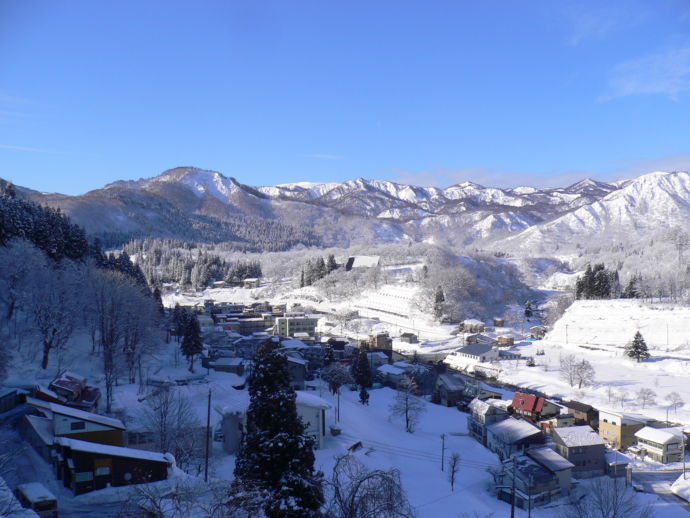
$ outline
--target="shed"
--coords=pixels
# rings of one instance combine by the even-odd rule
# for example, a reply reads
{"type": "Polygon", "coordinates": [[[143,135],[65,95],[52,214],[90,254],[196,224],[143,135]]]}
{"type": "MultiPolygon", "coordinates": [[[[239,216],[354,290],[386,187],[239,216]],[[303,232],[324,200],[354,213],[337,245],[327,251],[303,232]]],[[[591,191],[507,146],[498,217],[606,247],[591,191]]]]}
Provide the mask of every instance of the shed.
{"type": "Polygon", "coordinates": [[[56,467],[58,478],[77,495],[110,486],[118,486],[163,480],[168,477],[168,468],[174,464],[174,458],[168,454],[101,444],[60,437],[55,440],[57,450],[56,467]]]}

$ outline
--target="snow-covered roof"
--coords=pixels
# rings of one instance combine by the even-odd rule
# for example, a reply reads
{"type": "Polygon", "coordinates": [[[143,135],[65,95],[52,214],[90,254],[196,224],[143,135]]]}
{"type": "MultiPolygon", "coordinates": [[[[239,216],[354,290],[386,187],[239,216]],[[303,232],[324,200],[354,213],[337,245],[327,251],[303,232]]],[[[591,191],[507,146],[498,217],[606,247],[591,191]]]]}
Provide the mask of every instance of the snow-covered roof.
{"type": "Polygon", "coordinates": [[[62,415],[107,426],[124,430],[125,426],[121,420],[104,416],[97,414],[76,409],[54,403],[48,403],[49,410],[54,414],[62,415]]]}
{"type": "Polygon", "coordinates": [[[466,346],[458,350],[458,353],[463,354],[474,356],[480,356],[489,352],[493,349],[493,345],[488,344],[475,343],[466,346]]]}
{"type": "Polygon", "coordinates": [[[287,339],[282,341],[281,340],[280,346],[281,344],[281,348],[286,348],[303,349],[307,347],[305,343],[300,340],[296,339],[287,339]]]}
{"type": "Polygon", "coordinates": [[[604,445],[605,443],[601,437],[588,425],[581,425],[583,426],[558,427],[553,429],[553,433],[557,435],[567,447],[578,447],[596,445],[604,445]]]}
{"type": "Polygon", "coordinates": [[[658,429],[647,426],[635,432],[635,436],[639,439],[643,439],[660,444],[665,444],[672,441],[682,440],[683,437],[682,432],[679,428],[664,428],[658,429]]]}
{"type": "Polygon", "coordinates": [[[27,421],[46,446],[47,445],[52,446],[54,441],[53,426],[52,421],[48,418],[26,414],[27,421]]]}
{"type": "Polygon", "coordinates": [[[296,391],[296,403],[311,407],[323,409],[328,409],[332,406],[326,401],[320,397],[310,393],[303,391],[296,391]]]}
{"type": "Polygon", "coordinates": [[[378,358],[388,360],[388,356],[384,353],[380,351],[375,351],[377,352],[371,352],[367,353],[367,355],[370,359],[373,358],[378,358]]]}
{"type": "Polygon", "coordinates": [[[50,500],[55,501],[57,500],[54,494],[47,489],[44,485],[38,482],[27,482],[29,483],[20,484],[16,487],[20,491],[33,503],[50,500]]]}
{"type": "Polygon", "coordinates": [[[541,447],[539,448],[533,448],[526,451],[527,455],[539,464],[553,472],[574,468],[574,464],[567,460],[552,449],[548,447],[541,447]]]}
{"type": "Polygon", "coordinates": [[[463,321],[463,325],[468,325],[472,326],[479,325],[484,325],[484,322],[481,321],[477,319],[467,319],[463,321]]]}
{"type": "Polygon", "coordinates": [[[465,387],[465,383],[463,379],[457,376],[450,374],[439,374],[439,379],[448,390],[453,391],[462,391],[465,387]]]}
{"type": "Polygon", "coordinates": [[[404,374],[404,370],[393,366],[394,365],[385,364],[380,366],[379,366],[377,370],[381,372],[381,373],[395,375],[400,375],[404,374]]]}
{"type": "Polygon", "coordinates": [[[487,429],[494,435],[499,437],[506,442],[518,441],[542,432],[540,429],[526,421],[521,419],[509,418],[499,422],[488,426],[487,429]]]}
{"type": "Polygon", "coordinates": [[[470,403],[469,408],[472,413],[479,415],[484,415],[492,408],[498,409],[500,411],[507,413],[506,407],[509,401],[505,401],[501,400],[493,399],[482,400],[478,398],[474,398],[470,403]]]}
{"type": "Polygon", "coordinates": [[[605,450],[605,460],[608,465],[626,465],[630,463],[630,459],[616,450],[605,450]]]}
{"type": "Polygon", "coordinates": [[[405,370],[413,367],[413,364],[403,361],[397,361],[393,363],[394,366],[405,370]]]}
{"type": "Polygon", "coordinates": [[[379,265],[380,260],[380,256],[354,256],[349,259],[353,261],[350,265],[350,268],[369,267],[375,267],[379,265]]]}
{"type": "Polygon", "coordinates": [[[64,437],[60,437],[55,440],[55,443],[73,450],[78,451],[101,454],[119,457],[134,458],[170,464],[172,460],[172,456],[167,454],[143,450],[89,442],[64,437]]]}
{"type": "Polygon", "coordinates": [[[308,360],[301,358],[293,356],[286,356],[288,362],[297,363],[297,364],[306,365],[308,364],[308,360]]]}

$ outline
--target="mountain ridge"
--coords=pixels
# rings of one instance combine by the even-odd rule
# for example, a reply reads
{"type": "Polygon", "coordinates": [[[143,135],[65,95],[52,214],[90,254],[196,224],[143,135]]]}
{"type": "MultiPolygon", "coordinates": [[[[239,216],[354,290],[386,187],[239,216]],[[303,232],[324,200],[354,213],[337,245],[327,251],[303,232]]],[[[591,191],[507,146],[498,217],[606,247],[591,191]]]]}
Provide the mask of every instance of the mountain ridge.
{"type": "MultiPolygon", "coordinates": [[[[360,178],[343,182],[304,182],[252,187],[219,172],[187,166],[170,169],[154,177],[114,182],[79,196],[70,196],[23,189],[24,195],[40,203],[60,208],[94,235],[118,234],[123,241],[129,236],[171,237],[215,242],[228,241],[252,247],[257,244],[241,228],[251,224],[266,229],[276,227],[268,234],[282,243],[269,249],[284,249],[288,246],[344,246],[376,240],[393,241],[432,241],[465,246],[469,244],[522,247],[605,233],[608,228],[641,230],[652,226],[675,224],[686,227],[690,212],[690,175],[686,172],[653,172],[625,181],[607,183],[587,178],[565,187],[535,188],[526,186],[511,188],[488,187],[467,181],[444,188],[410,185],[384,180],[367,180],[360,178]],[[294,234],[295,240],[276,236],[281,233],[294,234]]],[[[263,247],[267,246],[266,238],[258,238],[263,247]]]]}

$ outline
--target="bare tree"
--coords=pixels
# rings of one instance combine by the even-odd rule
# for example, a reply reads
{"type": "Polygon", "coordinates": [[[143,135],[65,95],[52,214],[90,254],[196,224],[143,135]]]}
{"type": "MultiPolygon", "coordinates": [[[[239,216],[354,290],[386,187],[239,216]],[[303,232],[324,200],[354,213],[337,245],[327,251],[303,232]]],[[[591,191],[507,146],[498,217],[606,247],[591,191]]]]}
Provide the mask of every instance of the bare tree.
{"type": "Polygon", "coordinates": [[[171,388],[163,388],[146,397],[145,402],[140,418],[143,428],[153,435],[155,448],[160,451],[172,453],[175,457],[177,465],[183,469],[193,463],[194,459],[199,459],[202,455],[204,440],[203,428],[195,413],[192,402],[179,391],[171,388]]]}
{"type": "Polygon", "coordinates": [[[408,433],[413,433],[416,425],[419,421],[422,413],[426,410],[426,401],[416,396],[418,391],[416,382],[407,376],[404,376],[398,385],[394,403],[390,407],[391,415],[397,417],[404,417],[405,428],[408,433]]]}
{"type": "Polygon", "coordinates": [[[577,384],[579,390],[584,386],[585,387],[590,386],[594,383],[595,371],[593,367],[589,361],[585,359],[582,359],[575,364],[574,369],[574,373],[575,381],[577,384]]]}
{"type": "Polygon", "coordinates": [[[448,476],[451,487],[451,491],[453,491],[457,478],[457,474],[459,470],[461,457],[458,452],[454,452],[450,457],[448,461],[448,476]]]}
{"type": "Polygon", "coordinates": [[[637,502],[635,493],[619,478],[598,477],[588,482],[581,493],[571,496],[569,504],[560,513],[561,518],[653,518],[654,514],[649,505],[641,505],[637,502]]]}
{"type": "Polygon", "coordinates": [[[32,317],[33,327],[37,332],[42,344],[42,357],[41,366],[43,370],[47,368],[51,351],[56,350],[58,354],[58,360],[61,360],[61,350],[71,336],[76,324],[76,316],[79,312],[76,307],[78,299],[73,295],[78,291],[76,288],[77,280],[73,272],[67,270],[42,268],[33,273],[31,285],[29,289],[26,304],[28,310],[32,317]]]}
{"type": "Polygon", "coordinates": [[[616,401],[622,409],[623,408],[624,408],[629,396],[627,391],[621,389],[621,390],[617,392],[616,397],[616,401]]]}
{"type": "Polygon", "coordinates": [[[331,478],[326,485],[326,490],[330,493],[325,514],[327,518],[415,518],[415,513],[413,508],[408,501],[400,480],[400,472],[396,469],[385,471],[380,469],[369,470],[352,455],[343,455],[337,458],[331,478]]]}
{"type": "Polygon", "coordinates": [[[673,391],[668,394],[665,398],[669,405],[669,406],[673,408],[674,412],[676,412],[678,407],[683,406],[684,402],[682,398],[678,392],[673,391]]]}
{"type": "Polygon", "coordinates": [[[595,372],[593,367],[589,361],[585,359],[578,360],[574,354],[560,356],[560,365],[561,377],[571,386],[577,386],[579,390],[584,386],[589,386],[593,384],[594,380],[595,372]]]}
{"type": "Polygon", "coordinates": [[[576,383],[576,378],[575,373],[576,369],[577,359],[575,355],[569,354],[567,355],[561,355],[559,359],[560,370],[561,376],[570,386],[574,386],[576,383]]]}
{"type": "Polygon", "coordinates": [[[638,399],[642,404],[643,410],[647,404],[655,404],[656,393],[652,390],[646,387],[642,387],[637,391],[636,395],[638,399]]]}
{"type": "Polygon", "coordinates": [[[610,404],[614,396],[614,389],[612,385],[607,385],[606,390],[607,395],[608,399],[608,401],[610,404]]]}
{"type": "Polygon", "coordinates": [[[321,371],[321,378],[329,384],[329,388],[334,395],[337,395],[336,421],[339,421],[340,417],[340,388],[344,385],[355,382],[354,381],[350,372],[346,367],[338,363],[333,363],[321,371]]]}

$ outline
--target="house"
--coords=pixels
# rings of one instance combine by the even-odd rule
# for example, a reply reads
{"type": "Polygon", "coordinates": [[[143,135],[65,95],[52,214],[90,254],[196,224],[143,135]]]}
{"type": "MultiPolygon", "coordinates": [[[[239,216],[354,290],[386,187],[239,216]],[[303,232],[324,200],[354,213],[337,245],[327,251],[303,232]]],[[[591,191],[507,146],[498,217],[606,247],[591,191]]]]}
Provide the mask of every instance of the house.
{"type": "Polygon", "coordinates": [[[509,415],[506,408],[506,402],[501,400],[483,400],[476,398],[470,402],[469,407],[470,414],[467,419],[467,423],[469,435],[473,437],[483,445],[487,446],[487,426],[509,418],[509,415]]]}
{"type": "Polygon", "coordinates": [[[464,338],[465,345],[474,344],[482,344],[495,346],[498,345],[498,341],[490,336],[480,333],[473,333],[469,334],[466,334],[464,338]]]}
{"type": "Polygon", "coordinates": [[[576,401],[570,401],[565,405],[568,412],[574,416],[575,420],[575,424],[579,425],[586,424],[597,430],[598,428],[598,422],[599,414],[598,410],[587,404],[576,401]]]}
{"type": "Polygon", "coordinates": [[[545,437],[541,430],[533,424],[526,420],[514,417],[510,417],[487,426],[487,435],[486,440],[488,448],[495,453],[503,460],[520,451],[524,451],[528,447],[537,444],[543,444],[545,441],[545,437]]]}
{"type": "Polygon", "coordinates": [[[475,378],[461,375],[465,383],[465,395],[467,399],[477,398],[481,400],[494,399],[501,399],[501,393],[489,385],[475,378]]]}
{"type": "Polygon", "coordinates": [[[543,339],[547,331],[547,329],[545,326],[537,325],[535,326],[530,327],[530,336],[532,339],[539,340],[543,339]]]}
{"type": "Polygon", "coordinates": [[[306,426],[304,433],[314,438],[314,447],[318,449],[322,448],[326,430],[325,411],[332,406],[323,399],[313,394],[301,391],[296,391],[296,402],[297,412],[306,426]]]}
{"type": "Polygon", "coordinates": [[[387,333],[379,333],[375,335],[370,335],[367,343],[368,347],[372,349],[383,350],[392,350],[392,340],[387,333]]]}
{"type": "Polygon", "coordinates": [[[56,453],[55,458],[55,467],[58,479],[62,480],[64,486],[71,489],[76,495],[111,486],[121,486],[162,480],[167,479],[169,469],[175,461],[171,455],[90,442],[64,437],[55,438],[56,453]]]}
{"type": "Polygon", "coordinates": [[[564,414],[559,414],[539,421],[539,425],[545,433],[550,434],[554,428],[561,427],[568,427],[576,425],[576,421],[573,415],[569,413],[564,414]]]}
{"type": "Polygon", "coordinates": [[[53,403],[49,403],[29,397],[26,403],[35,408],[52,422],[52,434],[56,437],[62,437],[73,438],[81,440],[119,446],[124,445],[124,437],[125,425],[118,419],[112,418],[53,403]]]}
{"type": "Polygon", "coordinates": [[[626,476],[630,461],[630,460],[627,456],[623,455],[615,450],[608,449],[605,453],[606,473],[609,476],[614,478],[626,476]]]}
{"type": "Polygon", "coordinates": [[[466,319],[460,324],[460,328],[462,332],[469,333],[479,333],[484,332],[485,328],[485,324],[481,321],[476,319],[466,319]]]}
{"type": "Polygon", "coordinates": [[[475,343],[463,347],[455,352],[456,355],[480,362],[488,362],[494,360],[498,360],[499,356],[499,352],[492,345],[488,345],[475,343]]]}
{"type": "Polygon", "coordinates": [[[247,278],[242,281],[242,284],[243,288],[247,289],[258,288],[260,284],[260,280],[257,278],[247,278]]]}
{"type": "Polygon", "coordinates": [[[205,333],[213,330],[216,325],[214,319],[209,315],[198,315],[197,319],[201,333],[205,333]]]}
{"type": "Polygon", "coordinates": [[[226,286],[226,285],[225,281],[216,281],[211,284],[212,288],[217,289],[225,288],[226,286]]]}
{"type": "Polygon", "coordinates": [[[493,319],[493,326],[496,327],[503,327],[505,324],[505,318],[495,317],[493,319]]]}
{"type": "Polygon", "coordinates": [[[310,317],[303,313],[292,312],[276,318],[273,328],[273,333],[274,335],[294,337],[296,333],[307,333],[311,336],[314,335],[318,320],[317,318],[310,317]]]}
{"type": "Polygon", "coordinates": [[[345,266],[345,270],[348,271],[352,270],[354,268],[374,268],[379,266],[380,262],[380,256],[352,256],[347,259],[345,266]]]}
{"type": "Polygon", "coordinates": [[[497,344],[500,346],[513,346],[514,344],[514,337],[511,335],[501,335],[497,336],[497,344]]]}
{"type": "Polygon", "coordinates": [[[418,338],[416,334],[408,332],[407,332],[400,334],[399,340],[403,342],[411,344],[418,343],[418,338]]]}
{"type": "Polygon", "coordinates": [[[54,378],[49,384],[47,389],[39,385],[35,387],[32,392],[32,396],[38,399],[63,405],[69,406],[90,412],[96,411],[101,395],[100,390],[96,387],[88,385],[86,378],[77,374],[67,371],[63,371],[54,378]]]}
{"type": "Polygon", "coordinates": [[[368,352],[367,356],[371,370],[372,370],[372,374],[377,371],[380,366],[388,364],[389,360],[388,356],[384,353],[380,351],[376,351],[374,352],[368,352]]]}
{"type": "Polygon", "coordinates": [[[605,474],[606,468],[605,454],[606,448],[605,443],[593,429],[587,425],[556,428],[552,431],[552,438],[557,452],[573,464],[573,476],[580,478],[588,478],[605,474]]]}
{"type": "Polygon", "coordinates": [[[540,396],[516,392],[513,397],[512,406],[513,412],[517,415],[535,422],[560,414],[560,407],[540,396]]]}
{"type": "Polygon", "coordinates": [[[495,477],[497,488],[497,496],[500,500],[510,503],[512,499],[512,487],[515,486],[515,505],[520,508],[526,510],[547,504],[570,493],[572,485],[571,474],[572,464],[548,447],[529,448],[524,455],[519,455],[504,461],[500,470],[495,477]]]}
{"type": "Polygon", "coordinates": [[[459,402],[465,398],[465,383],[462,377],[448,373],[440,374],[436,380],[435,389],[438,395],[441,404],[447,406],[455,406],[459,402]]]}
{"type": "Polygon", "coordinates": [[[637,443],[637,439],[635,433],[654,421],[640,414],[626,413],[614,411],[603,410],[599,410],[599,436],[611,447],[622,451],[637,443]]]}
{"type": "Polygon", "coordinates": [[[653,460],[664,464],[681,461],[684,450],[684,437],[681,429],[677,428],[663,428],[659,429],[646,426],[634,434],[637,439],[637,445],[641,455],[647,456],[653,460]]]}
{"type": "Polygon", "coordinates": [[[244,361],[242,358],[230,357],[220,357],[216,359],[208,362],[208,367],[216,371],[233,373],[240,376],[244,375],[244,361]]]}
{"type": "Polygon", "coordinates": [[[402,369],[389,364],[385,364],[377,368],[377,374],[380,378],[383,383],[396,387],[402,380],[406,372],[402,369]]]}

